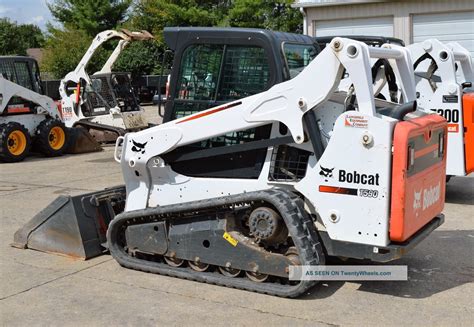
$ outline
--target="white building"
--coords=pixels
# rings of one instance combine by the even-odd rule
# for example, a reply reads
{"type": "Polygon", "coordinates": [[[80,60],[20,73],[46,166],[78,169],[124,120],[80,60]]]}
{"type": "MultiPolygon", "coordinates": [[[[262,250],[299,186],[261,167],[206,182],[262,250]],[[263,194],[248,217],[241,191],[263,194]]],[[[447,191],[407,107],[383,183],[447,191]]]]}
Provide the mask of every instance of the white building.
{"type": "Polygon", "coordinates": [[[406,1],[368,0],[296,0],[292,7],[298,7],[304,16],[304,33],[314,36],[353,35],[368,35],[391,36],[401,39],[407,44],[424,40],[430,38],[436,38],[443,42],[456,41],[469,50],[474,58],[474,0],[410,0],[406,1]]]}

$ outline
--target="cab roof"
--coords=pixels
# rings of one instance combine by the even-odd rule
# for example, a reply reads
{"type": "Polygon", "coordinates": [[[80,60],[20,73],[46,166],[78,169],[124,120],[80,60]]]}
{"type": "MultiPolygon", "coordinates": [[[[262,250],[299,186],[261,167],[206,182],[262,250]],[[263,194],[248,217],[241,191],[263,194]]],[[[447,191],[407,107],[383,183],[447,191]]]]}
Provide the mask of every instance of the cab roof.
{"type": "Polygon", "coordinates": [[[268,42],[279,47],[282,42],[288,42],[302,44],[315,44],[315,40],[308,36],[299,34],[273,31],[264,29],[248,28],[220,27],[165,27],[164,32],[164,38],[166,43],[172,50],[176,50],[179,46],[181,42],[192,39],[211,39],[218,38],[224,43],[228,43],[229,40],[244,39],[253,38],[264,39],[268,42]]]}

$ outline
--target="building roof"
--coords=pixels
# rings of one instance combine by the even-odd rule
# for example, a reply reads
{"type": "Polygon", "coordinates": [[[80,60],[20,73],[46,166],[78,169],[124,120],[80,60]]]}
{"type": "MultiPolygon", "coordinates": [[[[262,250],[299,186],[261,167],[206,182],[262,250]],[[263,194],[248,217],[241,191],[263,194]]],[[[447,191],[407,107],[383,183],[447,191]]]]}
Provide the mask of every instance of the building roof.
{"type": "Polygon", "coordinates": [[[295,0],[295,1],[292,5],[292,7],[320,7],[325,6],[346,5],[360,4],[373,3],[387,2],[390,0],[295,0]]]}

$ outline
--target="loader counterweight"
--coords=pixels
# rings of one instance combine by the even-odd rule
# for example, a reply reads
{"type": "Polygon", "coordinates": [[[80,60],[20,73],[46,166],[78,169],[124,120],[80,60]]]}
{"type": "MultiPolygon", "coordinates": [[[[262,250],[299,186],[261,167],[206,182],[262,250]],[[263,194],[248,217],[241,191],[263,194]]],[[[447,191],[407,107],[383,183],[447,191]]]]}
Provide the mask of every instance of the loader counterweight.
{"type": "Polygon", "coordinates": [[[474,171],[474,93],[467,93],[463,95],[463,115],[464,129],[465,151],[465,163],[466,175],[474,171]]]}
{"type": "Polygon", "coordinates": [[[401,242],[405,241],[419,230],[443,210],[446,184],[446,166],[447,124],[445,119],[439,116],[430,115],[407,121],[400,122],[395,126],[393,152],[390,229],[390,239],[395,242],[401,242]]]}

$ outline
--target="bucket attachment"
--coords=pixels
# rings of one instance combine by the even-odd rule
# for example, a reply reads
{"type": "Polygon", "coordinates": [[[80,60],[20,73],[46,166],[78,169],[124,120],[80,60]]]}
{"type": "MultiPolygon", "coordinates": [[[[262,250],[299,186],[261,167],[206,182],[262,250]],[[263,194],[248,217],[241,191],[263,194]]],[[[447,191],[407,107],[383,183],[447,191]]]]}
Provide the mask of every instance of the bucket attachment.
{"type": "Polygon", "coordinates": [[[11,245],[18,248],[26,249],[26,248],[78,258],[85,260],[103,254],[106,250],[106,233],[109,222],[124,209],[126,195],[124,185],[102,191],[75,196],[61,196],[57,198],[28,222],[14,234],[14,241],[11,245]]]}
{"type": "Polygon", "coordinates": [[[69,129],[70,141],[69,146],[66,152],[72,154],[95,152],[102,151],[102,148],[98,142],[94,138],[85,128],[79,127],[74,127],[69,129]]]}

